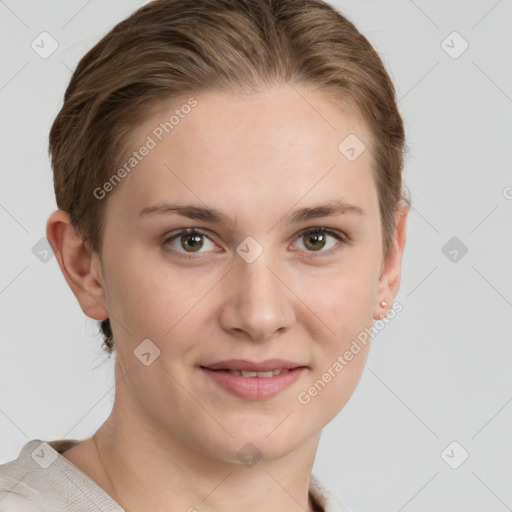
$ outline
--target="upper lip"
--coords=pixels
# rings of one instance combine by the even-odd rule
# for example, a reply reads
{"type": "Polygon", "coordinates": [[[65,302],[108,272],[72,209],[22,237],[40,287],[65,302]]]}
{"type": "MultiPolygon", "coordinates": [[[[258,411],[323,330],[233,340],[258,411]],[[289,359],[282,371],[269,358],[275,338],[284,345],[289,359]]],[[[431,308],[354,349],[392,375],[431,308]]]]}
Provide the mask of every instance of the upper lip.
{"type": "Polygon", "coordinates": [[[292,369],[304,366],[306,366],[296,362],[274,358],[259,362],[247,360],[235,359],[226,360],[206,365],[202,365],[203,367],[214,370],[221,370],[254,371],[258,372],[263,371],[269,371],[275,369],[292,369]]]}

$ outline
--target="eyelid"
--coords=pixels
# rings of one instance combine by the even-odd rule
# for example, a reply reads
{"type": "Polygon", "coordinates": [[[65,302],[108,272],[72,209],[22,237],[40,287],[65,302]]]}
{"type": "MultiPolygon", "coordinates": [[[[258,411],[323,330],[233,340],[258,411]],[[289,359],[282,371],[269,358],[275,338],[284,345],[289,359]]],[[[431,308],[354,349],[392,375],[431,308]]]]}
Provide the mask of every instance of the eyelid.
{"type": "Polygon", "coordinates": [[[297,233],[296,238],[301,238],[299,237],[306,234],[318,232],[325,233],[338,238],[343,241],[347,241],[348,243],[348,238],[346,234],[338,229],[330,228],[326,226],[312,226],[303,229],[297,233]]]}

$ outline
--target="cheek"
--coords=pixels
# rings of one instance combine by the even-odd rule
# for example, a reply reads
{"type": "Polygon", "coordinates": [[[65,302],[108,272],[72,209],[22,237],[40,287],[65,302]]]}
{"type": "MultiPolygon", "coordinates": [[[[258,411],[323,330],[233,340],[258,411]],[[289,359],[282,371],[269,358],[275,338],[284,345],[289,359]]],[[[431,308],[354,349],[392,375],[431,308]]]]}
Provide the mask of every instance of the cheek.
{"type": "Polygon", "coordinates": [[[142,256],[136,254],[130,255],[128,251],[123,258],[119,258],[116,264],[110,272],[108,281],[106,285],[109,290],[109,310],[113,319],[125,328],[118,329],[121,336],[129,336],[135,344],[139,339],[152,338],[162,340],[168,332],[184,318],[193,305],[197,301],[201,291],[198,286],[194,286],[194,279],[184,279],[184,274],[178,269],[170,270],[170,265],[166,266],[162,256],[151,263],[142,256]]]}
{"type": "Polygon", "coordinates": [[[311,388],[303,390],[303,399],[298,402],[315,408],[315,414],[321,415],[324,421],[329,421],[346,403],[357,386],[365,366],[371,340],[370,332],[377,287],[375,258],[365,258],[363,255],[345,260],[344,265],[330,269],[328,273],[313,280],[305,280],[304,292],[309,307],[314,314],[310,313],[309,318],[322,328],[309,332],[315,341],[313,348],[316,369],[311,379],[311,388]]]}
{"type": "Polygon", "coordinates": [[[298,403],[309,411],[310,416],[325,424],[332,420],[345,405],[355,390],[363,372],[368,355],[371,339],[369,328],[371,327],[375,293],[374,276],[372,272],[345,272],[339,271],[336,278],[330,279],[324,293],[316,292],[310,299],[309,305],[314,314],[310,313],[309,318],[320,317],[315,320],[317,326],[322,324],[321,333],[311,331],[311,335],[315,342],[312,346],[314,355],[315,369],[309,382],[300,391],[297,397],[298,403]]]}
{"type": "Polygon", "coordinates": [[[126,256],[115,268],[111,275],[110,283],[114,297],[112,303],[112,314],[115,334],[118,338],[118,346],[128,358],[133,356],[133,352],[143,340],[149,339],[160,349],[159,362],[178,376],[185,372],[188,366],[197,362],[202,340],[212,340],[218,333],[218,322],[216,314],[222,302],[222,287],[226,285],[225,269],[216,270],[211,268],[196,269],[180,267],[167,262],[164,256],[156,257],[151,264],[140,265],[140,261],[147,261],[147,257],[132,257],[126,256]],[[121,325],[116,326],[116,319],[121,325]]]}
{"type": "Polygon", "coordinates": [[[336,340],[336,344],[342,343],[372,323],[372,318],[376,297],[378,281],[376,271],[376,262],[363,257],[353,257],[338,266],[323,270],[321,274],[317,273],[313,277],[303,276],[299,278],[303,283],[302,288],[302,296],[306,297],[308,306],[330,329],[326,330],[336,340]]]}

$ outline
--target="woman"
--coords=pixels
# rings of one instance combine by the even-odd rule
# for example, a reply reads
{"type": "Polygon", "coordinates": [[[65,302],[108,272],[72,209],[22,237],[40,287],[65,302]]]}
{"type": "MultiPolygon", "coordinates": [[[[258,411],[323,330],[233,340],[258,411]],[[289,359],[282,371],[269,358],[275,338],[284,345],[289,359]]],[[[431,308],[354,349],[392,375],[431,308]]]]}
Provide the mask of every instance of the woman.
{"type": "Polygon", "coordinates": [[[116,397],[111,415],[90,439],[27,442],[18,459],[0,466],[0,510],[203,511],[341,511],[346,510],[311,472],[323,427],[341,410],[357,386],[369,349],[368,328],[395,311],[393,301],[398,291],[409,203],[402,190],[404,131],[391,81],[377,53],[350,22],[323,1],[155,0],[122,21],[83,57],[74,73],[50,133],[50,148],[58,209],[47,220],[47,235],[65,278],[86,315],[100,321],[106,351],[116,354],[116,397]]]}

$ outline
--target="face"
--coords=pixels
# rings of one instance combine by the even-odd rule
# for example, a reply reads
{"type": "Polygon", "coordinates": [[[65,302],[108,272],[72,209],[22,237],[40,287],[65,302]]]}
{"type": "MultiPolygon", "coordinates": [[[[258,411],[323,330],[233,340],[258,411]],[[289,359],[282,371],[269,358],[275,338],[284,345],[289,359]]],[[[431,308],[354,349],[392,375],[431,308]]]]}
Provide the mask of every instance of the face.
{"type": "Polygon", "coordinates": [[[367,355],[369,343],[352,344],[359,334],[371,326],[378,296],[383,259],[377,191],[370,167],[370,137],[365,128],[322,95],[284,85],[247,98],[211,91],[194,96],[197,102],[167,133],[161,129],[174,110],[185,104],[188,98],[163,105],[132,132],[128,141],[129,155],[145,144],[153,147],[107,196],[104,248],[96,263],[105,294],[105,305],[113,329],[118,361],[126,375],[117,385],[123,402],[161,434],[167,432],[188,446],[222,460],[236,461],[239,448],[251,441],[266,460],[282,457],[315,436],[342,408],[357,386],[367,355]],[[275,357],[303,367],[268,381],[204,369],[229,359],[262,362],[275,357]],[[338,148],[348,134],[356,134],[367,148],[352,162],[338,148]],[[353,206],[331,212],[314,208],[343,203],[353,206]],[[235,388],[232,392],[218,382],[222,380],[235,388]],[[193,208],[173,210],[168,206],[193,208]]]}

